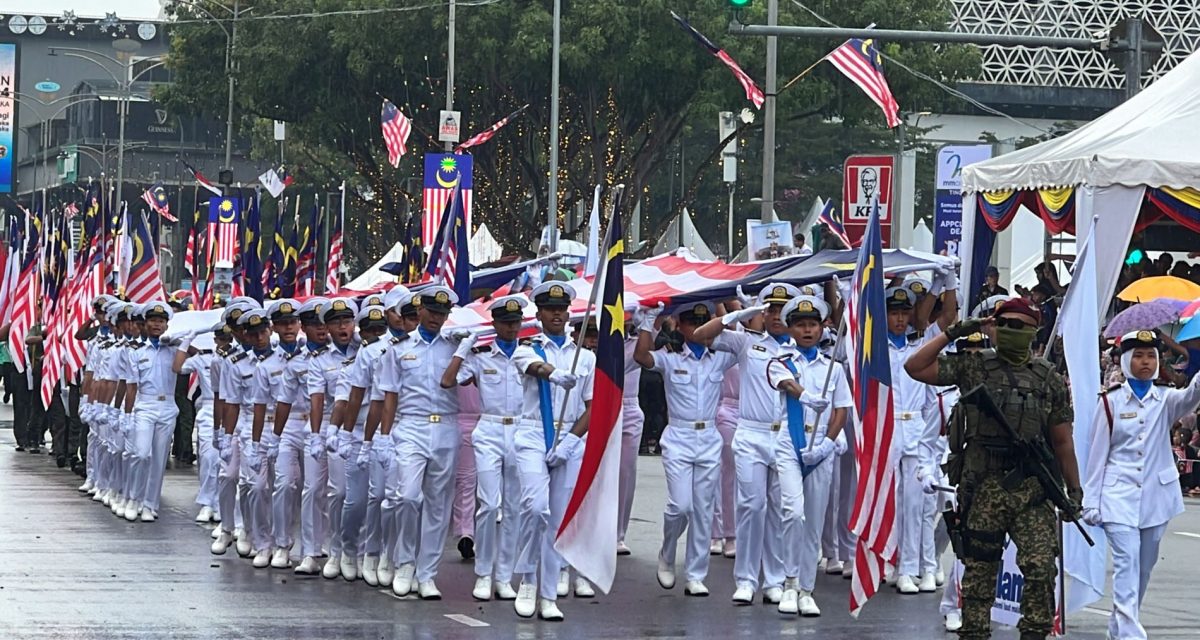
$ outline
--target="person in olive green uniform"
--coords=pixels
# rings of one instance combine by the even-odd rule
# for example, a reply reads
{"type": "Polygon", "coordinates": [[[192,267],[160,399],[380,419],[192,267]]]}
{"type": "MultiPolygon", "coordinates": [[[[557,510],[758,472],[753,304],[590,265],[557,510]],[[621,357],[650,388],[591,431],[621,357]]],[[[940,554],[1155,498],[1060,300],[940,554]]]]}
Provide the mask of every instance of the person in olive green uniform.
{"type": "Polygon", "coordinates": [[[1032,358],[1031,350],[1041,313],[1028,301],[1019,298],[1003,303],[991,319],[963,321],[928,342],[906,362],[906,371],[916,380],[938,386],[956,385],[963,390],[964,428],[962,434],[951,434],[951,458],[947,468],[950,484],[957,484],[962,526],[960,554],[966,569],[962,580],[963,624],[958,636],[971,640],[990,638],[990,612],[995,596],[995,585],[1007,535],[1017,547],[1017,561],[1025,580],[1021,606],[1020,639],[1044,639],[1052,630],[1055,603],[1054,590],[1059,549],[1055,510],[1008,430],[970,402],[970,391],[982,384],[1022,441],[1051,448],[1059,483],[1065,481],[1070,504],[1061,517],[1068,519],[1078,518],[1082,494],[1072,438],[1072,412],[1068,390],[1062,377],[1044,360],[1032,358]],[[938,357],[949,342],[982,329],[993,339],[996,350],[951,357],[938,357]]]}

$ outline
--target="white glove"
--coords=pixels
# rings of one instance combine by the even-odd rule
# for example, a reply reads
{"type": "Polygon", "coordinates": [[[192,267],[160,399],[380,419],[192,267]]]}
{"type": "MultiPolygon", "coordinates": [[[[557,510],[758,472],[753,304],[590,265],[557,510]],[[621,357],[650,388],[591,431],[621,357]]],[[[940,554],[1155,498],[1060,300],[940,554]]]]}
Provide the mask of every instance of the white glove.
{"type": "Polygon", "coordinates": [[[320,433],[310,433],[307,435],[305,448],[307,454],[315,460],[319,460],[325,452],[325,448],[324,439],[320,433]]]}
{"type": "Polygon", "coordinates": [[[280,437],[272,431],[268,429],[262,434],[261,441],[266,458],[270,460],[275,460],[278,455],[280,441],[280,437]]]}
{"type": "Polygon", "coordinates": [[[834,441],[835,447],[835,455],[843,455],[848,449],[848,442],[845,431],[843,429],[834,441]]]}
{"type": "Polygon", "coordinates": [[[731,327],[740,322],[744,322],[758,316],[762,311],[766,310],[770,305],[763,305],[751,306],[740,310],[727,313],[722,318],[722,324],[727,327],[731,327]]]}
{"type": "Polygon", "coordinates": [[[639,308],[637,312],[638,318],[637,322],[638,330],[653,334],[656,330],[655,325],[659,316],[664,310],[664,304],[660,301],[657,306],[652,308],[639,308]]]}
{"type": "Polygon", "coordinates": [[[371,457],[371,452],[373,444],[373,441],[369,440],[365,440],[360,449],[358,456],[355,461],[355,463],[360,469],[366,467],[371,457]]]}
{"type": "Polygon", "coordinates": [[[257,473],[261,470],[263,461],[260,452],[260,442],[251,441],[242,453],[245,458],[250,469],[257,473]]]}
{"type": "Polygon", "coordinates": [[[819,441],[815,442],[810,449],[805,449],[801,454],[801,462],[807,466],[815,466],[828,457],[834,452],[835,446],[833,441],[828,438],[822,437],[819,441]]]}
{"type": "Polygon", "coordinates": [[[347,460],[353,444],[353,437],[351,432],[343,430],[339,430],[337,434],[336,443],[336,449],[337,455],[345,460],[347,460]]]}
{"type": "Polygon", "coordinates": [[[468,356],[478,340],[478,335],[473,332],[466,332],[466,334],[460,341],[453,355],[461,359],[465,360],[468,356]]]}
{"type": "Polygon", "coordinates": [[[123,435],[127,438],[132,437],[134,426],[134,421],[131,413],[122,413],[120,419],[120,428],[123,435]]]}
{"type": "Polygon", "coordinates": [[[1082,519],[1087,525],[1098,526],[1102,525],[1102,518],[1099,509],[1095,508],[1084,508],[1082,511],[1082,519]]]}
{"type": "Polygon", "coordinates": [[[830,403],[827,398],[811,391],[806,390],[802,394],[799,400],[805,407],[817,412],[824,412],[828,407],[830,403]]]}
{"type": "Polygon", "coordinates": [[[232,441],[232,435],[223,431],[219,435],[217,441],[217,447],[219,451],[221,460],[227,463],[231,461],[233,452],[232,441]]]}
{"type": "Polygon", "coordinates": [[[560,369],[555,369],[549,376],[548,381],[564,389],[569,390],[573,388],[577,383],[578,379],[576,375],[560,369]]]}
{"type": "Polygon", "coordinates": [[[919,479],[921,483],[923,492],[927,495],[934,495],[938,490],[934,486],[935,480],[932,474],[923,474],[919,479]]]}
{"type": "Polygon", "coordinates": [[[957,291],[960,285],[957,273],[955,270],[951,269],[943,276],[943,291],[957,291]]]}
{"type": "Polygon", "coordinates": [[[744,308],[754,306],[754,298],[744,293],[741,285],[736,286],[736,297],[743,306],[744,308]]]}
{"type": "Polygon", "coordinates": [[[557,446],[547,453],[545,458],[546,462],[549,467],[556,467],[566,463],[575,457],[579,448],[582,444],[581,439],[575,434],[568,432],[560,441],[557,446]]]}
{"type": "Polygon", "coordinates": [[[331,424],[325,424],[322,428],[320,435],[328,453],[337,453],[339,428],[331,424]]]}
{"type": "Polygon", "coordinates": [[[196,335],[194,331],[187,331],[176,337],[179,341],[178,348],[179,351],[187,351],[190,347],[196,335]]]}

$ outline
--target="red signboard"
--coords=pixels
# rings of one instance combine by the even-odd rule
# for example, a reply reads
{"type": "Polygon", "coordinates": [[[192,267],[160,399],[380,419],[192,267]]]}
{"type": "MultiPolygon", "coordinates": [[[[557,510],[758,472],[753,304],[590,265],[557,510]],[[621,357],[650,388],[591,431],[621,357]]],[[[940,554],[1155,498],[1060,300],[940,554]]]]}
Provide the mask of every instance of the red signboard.
{"type": "Polygon", "coordinates": [[[871,213],[873,198],[878,195],[882,233],[882,241],[885,248],[890,246],[892,215],[893,172],[895,165],[895,157],[890,155],[855,155],[847,158],[844,167],[843,196],[843,221],[846,232],[854,247],[859,246],[871,213]]]}

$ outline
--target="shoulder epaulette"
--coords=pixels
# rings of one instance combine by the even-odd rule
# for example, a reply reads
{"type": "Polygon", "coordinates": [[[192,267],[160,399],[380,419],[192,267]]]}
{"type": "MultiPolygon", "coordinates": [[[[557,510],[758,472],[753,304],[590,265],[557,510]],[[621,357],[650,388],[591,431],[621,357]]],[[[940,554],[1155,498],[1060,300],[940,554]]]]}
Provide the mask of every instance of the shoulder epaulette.
{"type": "Polygon", "coordinates": [[[377,335],[376,337],[372,337],[367,339],[364,339],[362,342],[363,345],[368,345],[372,344],[376,342],[380,339],[377,335]]]}
{"type": "Polygon", "coordinates": [[[540,340],[536,340],[532,338],[524,338],[519,340],[519,344],[525,346],[532,346],[536,341],[539,345],[541,342],[540,340]]]}
{"type": "Polygon", "coordinates": [[[325,354],[329,349],[329,345],[327,344],[309,352],[308,357],[313,358],[325,354]]]}
{"type": "Polygon", "coordinates": [[[492,345],[481,345],[473,348],[471,350],[472,353],[480,354],[483,353],[488,353],[492,351],[492,345]]]}
{"type": "Polygon", "coordinates": [[[256,355],[256,359],[260,362],[262,362],[274,355],[274,352],[270,352],[260,356],[256,355]]]}
{"type": "Polygon", "coordinates": [[[1121,388],[1124,384],[1115,384],[1117,385],[1112,385],[1102,390],[1098,395],[1102,396],[1117,390],[1121,388]]]}
{"type": "Polygon", "coordinates": [[[229,358],[231,363],[237,363],[243,360],[248,356],[248,352],[244,352],[234,355],[229,358]]]}
{"type": "Polygon", "coordinates": [[[399,336],[393,336],[390,340],[390,344],[394,345],[402,342],[410,338],[409,334],[406,333],[399,336]]]}
{"type": "Polygon", "coordinates": [[[347,366],[353,364],[355,361],[356,356],[352,356],[344,360],[342,363],[343,366],[347,366]]]}
{"type": "Polygon", "coordinates": [[[745,328],[744,331],[749,334],[760,337],[766,335],[764,331],[754,330],[753,329],[745,328]]]}
{"type": "Polygon", "coordinates": [[[1176,386],[1175,384],[1169,381],[1159,379],[1154,381],[1154,386],[1159,386],[1171,388],[1175,388],[1176,386]]]}

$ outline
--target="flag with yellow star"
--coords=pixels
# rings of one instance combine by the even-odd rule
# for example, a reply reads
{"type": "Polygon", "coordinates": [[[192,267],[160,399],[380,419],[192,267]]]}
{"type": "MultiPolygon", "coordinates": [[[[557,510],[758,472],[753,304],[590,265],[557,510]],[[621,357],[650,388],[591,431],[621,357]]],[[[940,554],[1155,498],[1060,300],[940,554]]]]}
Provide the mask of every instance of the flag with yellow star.
{"type": "Polygon", "coordinates": [[[625,320],[623,263],[624,245],[618,197],[604,243],[604,269],[597,274],[599,321],[599,330],[588,433],[576,485],[557,535],[555,546],[571,566],[606,593],[613,583],[616,565],[618,483],[621,443],[620,417],[624,387],[625,320]]]}

